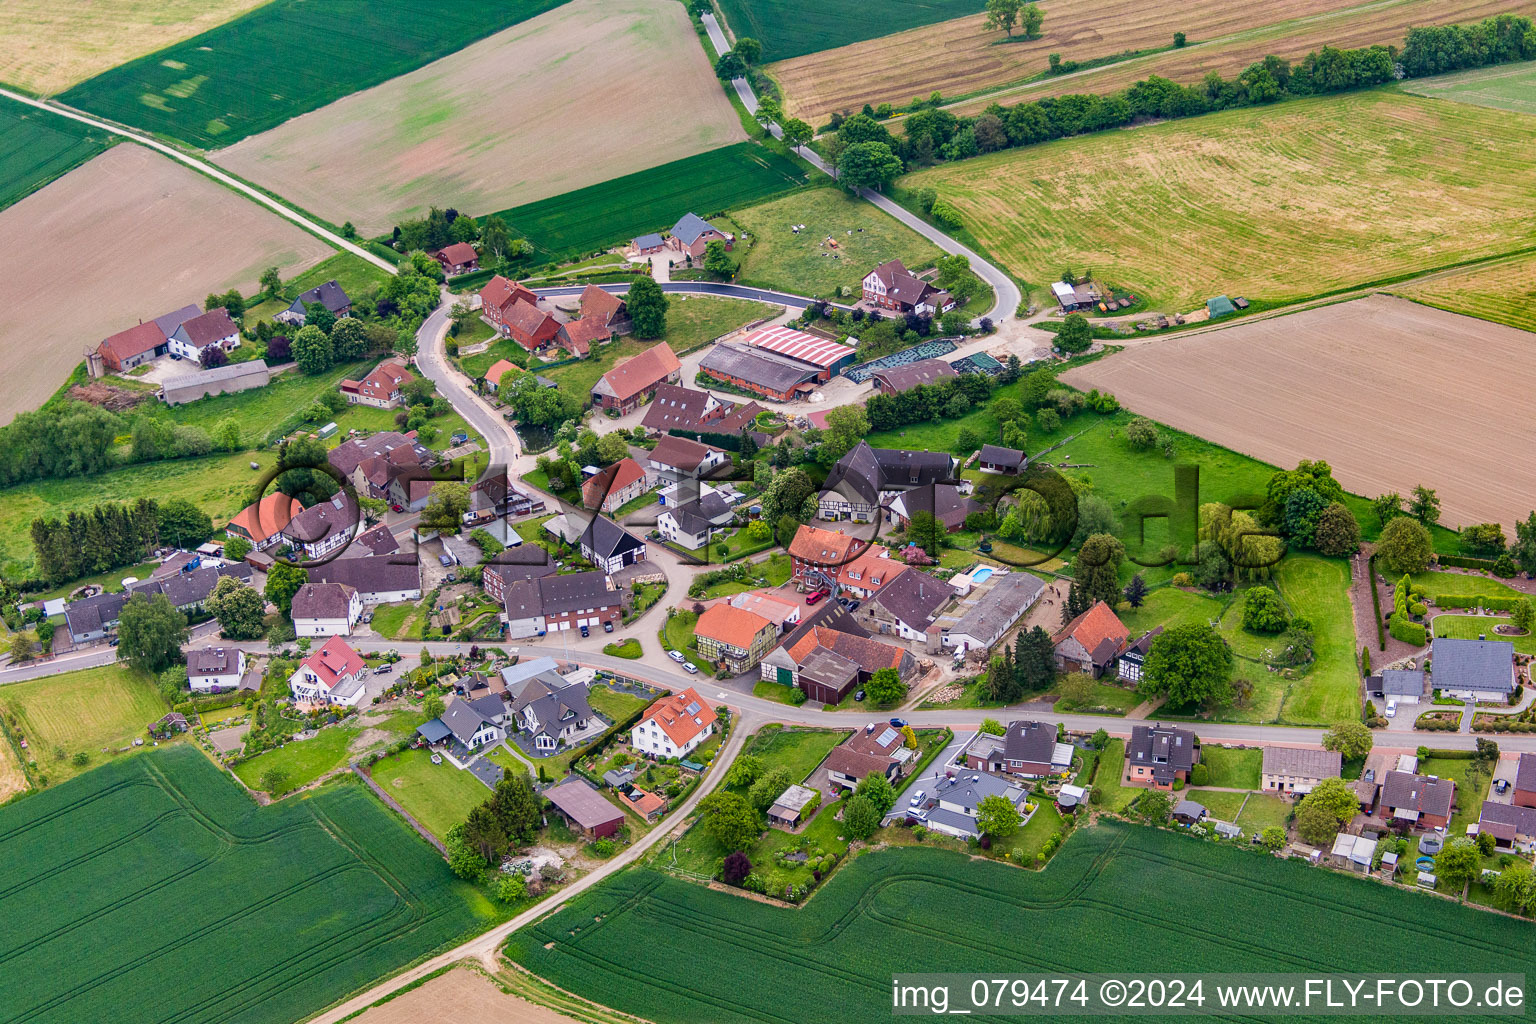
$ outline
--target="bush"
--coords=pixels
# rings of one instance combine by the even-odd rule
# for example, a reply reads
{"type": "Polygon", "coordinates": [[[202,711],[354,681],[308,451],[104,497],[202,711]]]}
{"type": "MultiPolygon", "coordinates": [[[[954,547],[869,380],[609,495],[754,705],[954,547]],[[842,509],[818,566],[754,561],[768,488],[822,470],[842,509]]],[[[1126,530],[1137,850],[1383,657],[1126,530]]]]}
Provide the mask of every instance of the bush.
{"type": "Polygon", "coordinates": [[[1393,614],[1388,621],[1389,631],[1394,638],[1411,645],[1421,647],[1426,645],[1428,641],[1427,630],[1422,624],[1414,623],[1399,614],[1393,614]]]}
{"type": "Polygon", "coordinates": [[[930,216],[941,226],[951,230],[957,230],[963,227],[963,221],[958,209],[946,200],[941,199],[934,202],[930,210],[930,216]]]}
{"type": "Polygon", "coordinates": [[[1204,763],[1194,765],[1190,774],[1190,784],[1197,787],[1209,784],[1210,773],[1208,768],[1204,763]]]}

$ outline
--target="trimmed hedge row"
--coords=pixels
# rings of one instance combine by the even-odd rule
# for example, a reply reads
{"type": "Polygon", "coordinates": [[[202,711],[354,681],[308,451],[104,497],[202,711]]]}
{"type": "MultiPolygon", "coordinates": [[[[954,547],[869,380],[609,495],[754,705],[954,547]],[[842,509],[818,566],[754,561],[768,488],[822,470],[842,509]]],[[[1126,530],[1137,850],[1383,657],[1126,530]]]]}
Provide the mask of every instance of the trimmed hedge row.
{"type": "Polygon", "coordinates": [[[1495,564],[1495,560],[1461,556],[1440,555],[1437,559],[1439,565],[1479,570],[1491,571],[1495,564]]]}
{"type": "Polygon", "coordinates": [[[1416,646],[1422,647],[1428,643],[1427,631],[1424,625],[1411,622],[1402,616],[1394,614],[1390,619],[1388,625],[1391,635],[1400,641],[1416,646]]]}
{"type": "Polygon", "coordinates": [[[1367,569],[1375,618],[1375,622],[1378,639],[1378,646],[1380,651],[1386,651],[1386,638],[1379,598],[1378,581],[1375,568],[1375,557],[1373,553],[1368,560],[1367,569]]]}
{"type": "Polygon", "coordinates": [[[1443,595],[1437,598],[1435,603],[1444,608],[1475,608],[1480,607],[1490,611],[1508,611],[1525,598],[1518,596],[1499,596],[1473,594],[1469,595],[1443,595]]]}

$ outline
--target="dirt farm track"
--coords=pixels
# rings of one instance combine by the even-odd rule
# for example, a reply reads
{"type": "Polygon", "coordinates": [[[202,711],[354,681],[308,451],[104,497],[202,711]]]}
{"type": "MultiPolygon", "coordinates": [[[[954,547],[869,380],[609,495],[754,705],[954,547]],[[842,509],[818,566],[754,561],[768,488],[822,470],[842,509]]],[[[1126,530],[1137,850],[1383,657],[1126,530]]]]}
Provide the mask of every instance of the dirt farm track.
{"type": "Polygon", "coordinates": [[[464,1021],[474,1021],[483,1024],[573,1024],[573,1019],[547,1008],[504,993],[484,975],[467,968],[456,968],[367,1011],[357,1018],[359,1024],[457,1024],[464,1021]]]}
{"type": "Polygon", "coordinates": [[[1436,488],[1442,501],[1442,524],[1455,529],[1472,522],[1501,521],[1507,532],[1536,505],[1536,421],[1530,416],[1530,396],[1536,389],[1536,335],[1381,295],[1195,335],[1138,345],[1062,375],[1074,387],[1108,389],[1129,409],[1246,454],[1289,468],[1302,458],[1325,459],[1348,491],[1369,496],[1392,490],[1405,493],[1418,483],[1436,488]]]}

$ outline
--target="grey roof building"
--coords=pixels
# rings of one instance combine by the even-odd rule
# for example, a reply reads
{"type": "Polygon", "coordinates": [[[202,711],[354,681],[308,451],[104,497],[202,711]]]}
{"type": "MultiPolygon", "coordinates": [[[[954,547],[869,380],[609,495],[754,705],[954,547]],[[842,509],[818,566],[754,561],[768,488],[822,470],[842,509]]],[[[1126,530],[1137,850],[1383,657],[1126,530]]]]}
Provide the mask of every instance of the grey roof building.
{"type": "Polygon", "coordinates": [[[880,493],[887,491],[902,491],[942,482],[951,478],[956,461],[948,453],[897,449],[874,449],[865,440],[843,456],[828,474],[822,491],[854,492],[870,504],[877,504],[880,493]]]}
{"type": "MultiPolygon", "coordinates": [[[[353,588],[360,594],[365,604],[419,598],[421,589],[420,570],[415,552],[400,552],[368,557],[338,557],[308,569],[310,581],[343,584],[353,588]]],[[[343,554],[349,553],[356,544],[355,540],[343,554]]]]}
{"type": "Polygon", "coordinates": [[[732,382],[739,382],[771,397],[786,397],[802,385],[808,385],[820,374],[817,368],[793,361],[768,351],[721,341],[713,347],[700,362],[700,370],[726,379],[732,382]]]}
{"type": "Polygon", "coordinates": [[[330,280],[299,295],[287,309],[277,315],[276,318],[291,323],[303,325],[306,318],[306,306],[311,303],[319,303],[332,313],[340,317],[350,311],[351,301],[336,280],[330,280]]]}
{"type": "Polygon", "coordinates": [[[78,643],[100,638],[119,620],[122,607],[126,603],[128,594],[115,592],[101,594],[66,604],[65,609],[66,625],[73,640],[78,643]]]}
{"type": "Polygon", "coordinates": [[[1431,679],[1434,686],[1443,691],[1493,696],[1504,699],[1514,688],[1514,645],[1510,641],[1478,639],[1435,638],[1431,646],[1431,679]]]}
{"type": "Polygon", "coordinates": [[[937,619],[930,628],[930,646],[936,638],[945,646],[963,650],[991,648],[1039,598],[1044,589],[1044,582],[1033,574],[1022,572],[1011,572],[1004,575],[993,574],[990,585],[972,592],[953,612],[937,619]]]}
{"type": "Polygon", "coordinates": [[[1198,749],[1194,733],[1185,729],[1161,725],[1153,726],[1138,725],[1133,727],[1132,734],[1125,748],[1127,763],[1135,780],[1137,770],[1160,786],[1170,786],[1181,773],[1187,774],[1198,758],[1198,749]]]}
{"type": "Polygon", "coordinates": [[[189,402],[213,395],[235,393],[266,385],[270,379],[270,372],[265,360],[257,359],[175,376],[166,379],[159,393],[161,400],[172,406],[189,402]]]}
{"type": "Polygon", "coordinates": [[[1372,676],[1368,681],[1368,691],[1386,698],[1421,698],[1425,691],[1425,674],[1422,670],[1386,669],[1377,676],[1372,676]]]}

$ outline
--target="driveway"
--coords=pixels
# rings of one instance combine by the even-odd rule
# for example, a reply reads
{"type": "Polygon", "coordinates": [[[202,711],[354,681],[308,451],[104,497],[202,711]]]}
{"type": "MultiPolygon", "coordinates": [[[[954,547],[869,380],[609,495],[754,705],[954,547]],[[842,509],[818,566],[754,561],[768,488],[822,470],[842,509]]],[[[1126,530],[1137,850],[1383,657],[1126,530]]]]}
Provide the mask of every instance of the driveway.
{"type": "Polygon", "coordinates": [[[975,730],[965,731],[957,730],[953,739],[928,766],[922,773],[899,784],[898,789],[898,800],[886,817],[886,823],[905,817],[909,806],[910,794],[922,790],[928,796],[932,795],[939,780],[943,779],[961,750],[976,734],[975,730]]]}

